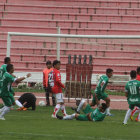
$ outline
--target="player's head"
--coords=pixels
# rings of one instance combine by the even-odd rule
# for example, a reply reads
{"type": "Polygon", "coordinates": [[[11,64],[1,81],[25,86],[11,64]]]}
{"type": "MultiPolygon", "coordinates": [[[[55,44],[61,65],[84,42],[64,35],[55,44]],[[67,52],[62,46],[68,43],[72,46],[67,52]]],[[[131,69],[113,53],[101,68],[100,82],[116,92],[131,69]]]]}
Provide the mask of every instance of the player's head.
{"type": "Polygon", "coordinates": [[[7,72],[9,73],[13,73],[14,72],[14,68],[13,64],[8,64],[6,68],[7,72]]]}
{"type": "Polygon", "coordinates": [[[130,75],[131,79],[135,79],[137,74],[135,70],[132,70],[130,73],[130,75]]]}
{"type": "Polygon", "coordinates": [[[53,63],[53,67],[59,70],[60,68],[60,63],[61,65],[60,61],[56,60],[54,60],[53,63]]]}
{"type": "Polygon", "coordinates": [[[106,103],[103,103],[98,106],[98,107],[100,111],[101,112],[105,112],[107,108],[107,107],[106,103]]]}
{"type": "Polygon", "coordinates": [[[46,63],[47,68],[50,69],[52,66],[52,64],[50,60],[49,59],[46,63]]]}
{"type": "Polygon", "coordinates": [[[113,75],[113,69],[109,68],[107,69],[106,70],[106,74],[110,79],[113,75]]]}
{"type": "Polygon", "coordinates": [[[137,74],[140,75],[140,67],[137,67],[137,74]]]}
{"type": "Polygon", "coordinates": [[[10,57],[5,57],[4,60],[5,65],[6,64],[10,64],[11,62],[11,61],[10,57]]]}

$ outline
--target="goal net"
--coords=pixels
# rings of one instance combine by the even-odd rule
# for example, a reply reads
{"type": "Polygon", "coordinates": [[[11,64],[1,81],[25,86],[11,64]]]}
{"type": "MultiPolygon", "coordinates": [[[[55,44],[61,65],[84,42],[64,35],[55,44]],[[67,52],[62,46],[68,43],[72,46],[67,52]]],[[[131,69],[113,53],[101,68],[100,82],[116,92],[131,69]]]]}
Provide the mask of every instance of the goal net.
{"type": "Polygon", "coordinates": [[[106,69],[111,67],[114,71],[114,74],[109,83],[106,89],[106,93],[108,93],[111,99],[111,106],[115,109],[127,109],[128,105],[124,96],[124,87],[126,82],[130,80],[129,73],[131,70],[135,70],[139,65],[139,54],[140,36],[136,36],[106,35],[80,35],[58,34],[48,34],[26,33],[19,33],[9,32],[7,40],[7,56],[10,56],[15,67],[15,71],[18,76],[22,75],[26,72],[32,72],[32,77],[28,79],[27,83],[42,83],[42,72],[46,65],[45,66],[47,59],[52,61],[57,59],[61,61],[61,67],[60,71],[62,76],[62,81],[65,85],[66,83],[65,99],[70,102],[76,99],[86,98],[90,102],[96,86],[101,75],[105,75],[106,69]],[[92,63],[90,62],[90,58],[92,58],[92,63]]]}

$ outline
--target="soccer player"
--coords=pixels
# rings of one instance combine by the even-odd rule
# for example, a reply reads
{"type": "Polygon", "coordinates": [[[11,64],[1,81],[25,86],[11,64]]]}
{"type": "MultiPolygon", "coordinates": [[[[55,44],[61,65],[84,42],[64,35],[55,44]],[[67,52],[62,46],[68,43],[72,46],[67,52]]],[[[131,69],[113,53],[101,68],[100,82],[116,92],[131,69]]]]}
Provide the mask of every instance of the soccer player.
{"type": "Polygon", "coordinates": [[[32,110],[35,110],[36,108],[36,98],[34,94],[32,93],[25,93],[21,95],[19,99],[15,101],[16,105],[17,105],[21,108],[18,109],[19,111],[24,110],[25,112],[28,108],[32,107],[32,110]]]}
{"type": "MultiPolygon", "coordinates": [[[[137,81],[136,78],[136,71],[134,70],[133,69],[130,73],[131,80],[128,82],[127,83],[125,87],[125,96],[127,97],[127,101],[129,105],[129,108],[127,112],[126,113],[123,124],[126,125],[129,118],[131,114],[131,113],[135,106],[138,107],[140,107],[140,81],[137,81]]],[[[140,113],[140,108],[139,111],[140,113]]]]}
{"type": "Polygon", "coordinates": [[[66,88],[65,87],[61,82],[61,75],[59,69],[60,71],[60,61],[56,60],[53,61],[53,66],[54,68],[52,73],[49,74],[51,74],[49,78],[49,79],[51,83],[49,83],[52,88],[52,92],[55,94],[56,100],[56,105],[54,109],[54,111],[52,115],[52,118],[56,118],[56,114],[59,112],[60,108],[64,116],[68,115],[66,113],[66,112],[64,103],[63,98],[62,88],[66,88]]]}
{"type": "Polygon", "coordinates": [[[107,105],[105,103],[99,104],[97,108],[95,109],[91,108],[91,106],[83,99],[80,103],[77,110],[78,113],[75,114],[75,113],[71,115],[69,115],[62,117],[57,115],[58,120],[59,119],[68,120],[73,120],[75,117],[77,120],[84,121],[92,121],[94,122],[99,121],[103,121],[106,115],[106,113],[107,105]],[[84,114],[79,114],[79,113],[81,109],[83,110],[84,114]]]}
{"type": "MultiPolygon", "coordinates": [[[[46,96],[46,104],[47,102],[46,106],[50,106],[49,95],[51,91],[51,87],[49,86],[48,85],[48,79],[49,73],[53,70],[51,61],[48,60],[46,63],[46,67],[47,66],[43,71],[43,86],[45,90],[46,96]]],[[[52,100],[53,106],[57,105],[55,103],[55,98],[53,94],[52,96],[52,100]]]]}
{"type": "MultiPolygon", "coordinates": [[[[7,72],[6,68],[8,64],[11,64],[11,60],[10,57],[5,57],[4,59],[4,63],[0,68],[0,86],[1,88],[1,84],[2,78],[5,72],[7,72]]],[[[14,96],[14,91],[12,87],[11,90],[11,92],[14,96]]],[[[13,76],[15,77],[14,74],[13,76]]]]}
{"type": "MultiPolygon", "coordinates": [[[[139,107],[136,107],[132,112],[130,118],[133,122],[133,116],[136,114],[134,113],[138,113],[139,109],[139,107]]],[[[137,70],[137,75],[136,80],[140,81],[140,67],[138,67],[137,70]]],[[[139,113],[136,118],[135,120],[138,121],[140,120],[137,118],[140,118],[140,113],[139,113]]]]}
{"type": "Polygon", "coordinates": [[[14,66],[12,64],[8,64],[6,68],[7,72],[5,72],[2,78],[2,87],[0,89],[0,96],[2,99],[4,103],[4,107],[0,110],[1,115],[0,113],[0,120],[5,120],[4,116],[10,111],[10,107],[15,104],[15,100],[14,99],[13,94],[11,94],[11,86],[13,82],[17,82],[18,83],[26,78],[30,77],[32,75],[29,73],[25,76],[20,78],[16,78],[12,76],[12,75],[14,71],[14,66]]]}
{"type": "Polygon", "coordinates": [[[101,76],[99,81],[96,87],[95,92],[93,96],[92,103],[90,103],[91,106],[95,106],[97,104],[98,106],[100,99],[101,99],[105,101],[107,106],[107,114],[105,115],[111,116],[112,114],[110,112],[110,108],[109,110],[110,104],[110,99],[106,93],[104,91],[109,81],[109,78],[111,78],[113,74],[113,70],[109,68],[107,69],[106,70],[106,75],[103,75],[101,76]]]}

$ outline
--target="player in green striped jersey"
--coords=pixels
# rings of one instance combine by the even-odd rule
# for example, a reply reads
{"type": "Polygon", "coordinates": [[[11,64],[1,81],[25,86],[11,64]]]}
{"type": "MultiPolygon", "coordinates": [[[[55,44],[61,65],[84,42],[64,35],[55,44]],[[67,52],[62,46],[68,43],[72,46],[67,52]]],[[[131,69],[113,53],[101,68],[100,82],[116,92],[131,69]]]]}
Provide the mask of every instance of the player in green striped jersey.
{"type": "MultiPolygon", "coordinates": [[[[136,78],[136,71],[134,70],[133,69],[130,73],[131,80],[128,82],[127,83],[125,87],[125,96],[127,97],[127,101],[129,105],[129,108],[126,113],[123,124],[126,125],[129,118],[131,114],[131,113],[135,106],[138,107],[140,107],[140,81],[137,81],[136,78]]],[[[139,111],[140,113],[140,108],[139,111]]]]}
{"type": "Polygon", "coordinates": [[[91,108],[91,107],[84,99],[82,100],[81,101],[78,107],[79,112],[80,112],[81,108],[84,114],[75,113],[71,115],[67,115],[63,117],[58,115],[57,114],[57,118],[65,120],[74,120],[72,119],[76,118],[76,120],[85,121],[92,121],[94,122],[99,121],[103,121],[106,115],[106,111],[107,105],[105,103],[99,104],[97,108],[95,109],[91,108]]]}
{"type": "Polygon", "coordinates": [[[4,107],[0,110],[0,120],[5,120],[4,116],[6,116],[4,115],[10,111],[10,107],[15,104],[15,101],[12,93],[11,92],[11,86],[13,82],[17,82],[18,83],[26,78],[31,76],[31,75],[29,72],[26,76],[19,78],[17,78],[13,77],[14,67],[12,64],[8,64],[6,68],[7,72],[5,72],[2,78],[2,82],[0,90],[0,96],[2,99],[4,103],[4,107]]]}
{"type": "Polygon", "coordinates": [[[110,98],[109,98],[107,93],[105,93],[105,89],[109,81],[109,77],[110,79],[113,75],[113,70],[109,68],[107,69],[106,70],[106,75],[102,75],[100,78],[95,90],[93,97],[92,103],[89,105],[94,106],[97,104],[98,106],[100,99],[101,99],[105,101],[106,101],[107,107],[108,107],[107,110],[107,115],[111,116],[113,114],[111,114],[109,109],[110,105],[110,98]]]}

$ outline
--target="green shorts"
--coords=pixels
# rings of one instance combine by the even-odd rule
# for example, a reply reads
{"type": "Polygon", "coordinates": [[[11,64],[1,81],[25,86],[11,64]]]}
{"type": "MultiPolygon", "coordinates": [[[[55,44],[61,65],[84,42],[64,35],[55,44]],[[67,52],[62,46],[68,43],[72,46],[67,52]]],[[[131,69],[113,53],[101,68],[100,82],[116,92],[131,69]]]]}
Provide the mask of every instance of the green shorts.
{"type": "Polygon", "coordinates": [[[80,114],[77,119],[77,120],[84,121],[88,121],[88,119],[87,115],[80,114]]]}
{"type": "Polygon", "coordinates": [[[84,114],[85,113],[86,114],[90,113],[94,111],[94,108],[93,110],[89,104],[88,103],[85,109],[83,109],[84,114]]]}
{"type": "MultiPolygon", "coordinates": [[[[108,94],[104,92],[105,93],[98,94],[97,92],[96,95],[99,101],[100,99],[105,100],[108,96],[108,94]]],[[[95,95],[95,93],[93,96],[92,103],[95,104],[96,104],[95,95]]]]}
{"type": "Polygon", "coordinates": [[[140,104],[129,104],[129,109],[133,110],[135,106],[139,107],[140,109],[140,104]]]}
{"type": "Polygon", "coordinates": [[[16,101],[15,100],[12,94],[8,95],[10,96],[3,96],[1,97],[5,105],[6,106],[10,107],[12,105],[14,105],[12,104],[16,101]]]}
{"type": "Polygon", "coordinates": [[[89,104],[88,103],[85,109],[83,109],[83,113],[84,111],[85,115],[84,114],[80,114],[77,119],[77,120],[84,121],[88,121],[89,120],[87,116],[87,114],[93,112],[94,110],[94,108],[93,110],[89,104]]]}

